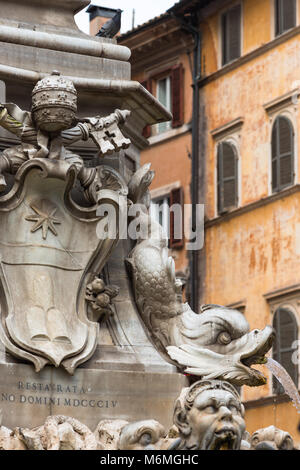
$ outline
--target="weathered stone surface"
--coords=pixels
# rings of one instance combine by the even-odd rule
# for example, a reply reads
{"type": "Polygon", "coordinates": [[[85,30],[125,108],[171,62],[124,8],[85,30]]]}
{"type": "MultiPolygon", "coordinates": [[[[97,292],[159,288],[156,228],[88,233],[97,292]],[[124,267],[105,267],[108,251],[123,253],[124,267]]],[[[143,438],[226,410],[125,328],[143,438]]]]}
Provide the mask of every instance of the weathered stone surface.
{"type": "Polygon", "coordinates": [[[289,433],[271,425],[271,426],[264,428],[258,430],[254,432],[250,439],[251,449],[254,450],[293,450],[294,446],[293,438],[289,433]]]}
{"type": "Polygon", "coordinates": [[[20,437],[26,446],[28,450],[97,450],[97,442],[95,437],[88,427],[72,417],[64,416],[48,416],[43,426],[34,429],[18,428],[18,432],[20,437]]]}
{"type": "Polygon", "coordinates": [[[94,434],[98,443],[98,450],[117,450],[117,446],[119,438],[122,428],[128,424],[128,421],[119,419],[107,419],[105,420],[101,420],[98,424],[94,434]]]}
{"type": "Polygon", "coordinates": [[[108,419],[122,419],[130,422],[148,419],[156,419],[167,429],[172,425],[172,412],[176,398],[182,388],[186,383],[184,376],[176,373],[156,373],[133,371],[109,370],[78,368],[73,377],[62,370],[46,366],[41,372],[36,373],[31,365],[23,364],[1,364],[0,366],[0,407],[3,413],[3,424],[10,429],[18,427],[31,428],[41,426],[49,415],[61,415],[74,417],[93,431],[101,420],[108,419]]]}
{"type": "Polygon", "coordinates": [[[4,426],[0,426],[0,450],[27,450],[27,446],[26,445],[21,438],[18,431],[17,430],[13,431],[9,429],[4,426]]]}
{"type": "Polygon", "coordinates": [[[154,420],[143,420],[136,422],[130,423],[124,426],[121,430],[117,447],[120,450],[161,450],[163,443],[163,439],[166,433],[164,428],[158,421],[154,420]]]}

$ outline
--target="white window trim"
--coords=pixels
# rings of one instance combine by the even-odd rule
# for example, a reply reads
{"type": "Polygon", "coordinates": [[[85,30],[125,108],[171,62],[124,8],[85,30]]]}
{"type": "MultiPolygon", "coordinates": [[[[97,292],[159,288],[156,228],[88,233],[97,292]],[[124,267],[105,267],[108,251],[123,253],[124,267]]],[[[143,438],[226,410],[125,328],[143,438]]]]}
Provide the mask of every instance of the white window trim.
{"type": "MultiPolygon", "coordinates": [[[[156,95],[158,102],[159,100],[159,82],[166,79],[166,93],[167,103],[164,105],[168,111],[172,112],[172,99],[171,92],[172,94],[171,85],[171,77],[170,75],[166,75],[166,76],[161,78],[156,81],[156,95]]],[[[156,124],[155,127],[156,135],[164,134],[166,132],[170,131],[171,127],[171,121],[166,121],[168,122],[160,123],[156,124]],[[164,130],[160,130],[159,126],[163,124],[167,126],[164,130]]]]}
{"type": "Polygon", "coordinates": [[[150,191],[150,195],[152,200],[161,198],[170,194],[173,189],[177,189],[181,187],[182,186],[179,180],[177,180],[177,181],[154,189],[150,191]]]}
{"type": "Polygon", "coordinates": [[[162,224],[161,224],[163,228],[165,233],[168,237],[169,239],[170,233],[170,216],[169,205],[167,200],[170,196],[170,193],[168,193],[163,196],[156,197],[155,199],[151,199],[150,210],[150,214],[151,218],[152,218],[158,222],[159,222],[159,209],[157,204],[160,200],[161,201],[163,206],[162,209],[162,224]]]}

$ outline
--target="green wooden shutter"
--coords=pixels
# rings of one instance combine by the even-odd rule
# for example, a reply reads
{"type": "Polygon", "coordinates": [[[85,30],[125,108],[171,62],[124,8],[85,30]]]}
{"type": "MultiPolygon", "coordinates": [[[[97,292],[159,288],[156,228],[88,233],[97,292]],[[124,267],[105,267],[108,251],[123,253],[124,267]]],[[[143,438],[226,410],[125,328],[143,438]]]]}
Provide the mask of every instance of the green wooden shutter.
{"type": "Polygon", "coordinates": [[[222,64],[224,65],[240,57],[241,53],[241,5],[237,5],[232,8],[222,15],[222,64]]]}
{"type": "Polygon", "coordinates": [[[237,200],[238,196],[237,191],[237,159],[236,152],[233,146],[227,142],[223,142],[218,145],[218,167],[217,171],[218,175],[218,210],[220,214],[232,208],[237,206],[237,200]]]}
{"type": "MultiPolygon", "coordinates": [[[[273,345],[273,350],[272,354],[274,359],[282,365],[287,371],[298,388],[298,368],[297,364],[294,364],[292,360],[292,356],[295,350],[292,347],[294,341],[298,340],[298,328],[296,320],[292,312],[285,308],[280,308],[276,310],[274,317],[273,324],[276,334],[276,336],[273,345]]],[[[273,393],[280,394],[284,393],[283,388],[274,376],[273,379],[273,393]]]]}
{"type": "Polygon", "coordinates": [[[275,192],[280,190],[292,184],[294,180],[294,133],[292,123],[286,118],[280,115],[275,121],[272,132],[272,144],[272,190],[275,192]]]}

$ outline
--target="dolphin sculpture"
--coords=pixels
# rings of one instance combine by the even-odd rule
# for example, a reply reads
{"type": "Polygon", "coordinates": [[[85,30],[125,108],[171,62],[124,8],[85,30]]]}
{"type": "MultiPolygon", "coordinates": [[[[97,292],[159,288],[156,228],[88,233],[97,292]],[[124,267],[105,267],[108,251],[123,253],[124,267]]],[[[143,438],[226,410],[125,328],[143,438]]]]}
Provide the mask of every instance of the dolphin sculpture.
{"type": "MultiPolygon", "coordinates": [[[[161,226],[152,220],[148,212],[149,203],[148,188],[154,176],[154,172],[150,170],[150,165],[146,164],[135,173],[129,183],[129,197],[133,203],[142,205],[139,215],[139,224],[147,229],[147,237],[141,237],[127,259],[132,278],[135,300],[140,314],[158,349],[188,374],[210,379],[226,380],[235,385],[259,386],[266,383],[266,377],[259,371],[253,368],[253,364],[262,364],[266,362],[265,355],[273,345],[274,333],[272,327],[268,326],[263,329],[250,331],[250,326],[243,314],[237,310],[217,305],[203,305],[198,313],[193,312],[189,305],[182,302],[182,285],[180,280],[176,279],[174,260],[168,256],[168,240],[161,226]]],[[[144,234],[145,230],[139,232],[144,234]]]]}

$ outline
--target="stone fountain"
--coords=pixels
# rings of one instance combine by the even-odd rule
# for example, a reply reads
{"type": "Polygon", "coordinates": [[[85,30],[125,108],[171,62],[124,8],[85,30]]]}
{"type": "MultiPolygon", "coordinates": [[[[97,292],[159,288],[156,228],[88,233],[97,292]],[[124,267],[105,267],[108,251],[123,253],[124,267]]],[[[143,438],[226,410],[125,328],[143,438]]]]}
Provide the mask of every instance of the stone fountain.
{"type": "Polygon", "coordinates": [[[272,344],[273,328],[250,331],[248,322],[239,311],[216,305],[203,305],[198,313],[182,302],[181,282],[176,279],[173,260],[168,257],[168,243],[161,226],[149,217],[149,186],[154,176],[148,164],[140,168],[138,152],[148,144],[141,134],[144,126],[171,119],[168,111],[138,83],[130,80],[130,51],[112,39],[90,37],[79,31],[74,23],[74,14],[89,4],[88,0],[44,1],[0,0],[0,63],[0,147],[0,296],[1,318],[0,328],[1,358],[0,390],[3,425],[0,434],[0,447],[20,449],[120,449],[171,449],[241,448],[244,430],[243,407],[233,385],[259,386],[265,383],[265,377],[251,366],[265,361],[265,356],[272,344]],[[147,228],[147,236],[127,237],[126,226],[137,219],[147,228]],[[215,418],[222,408],[232,418],[215,418]],[[205,419],[207,406],[212,408],[213,420],[205,419]],[[135,205],[142,208],[138,216],[128,209],[135,205]],[[172,425],[172,417],[176,428],[167,435],[167,430],[172,425]]]}

